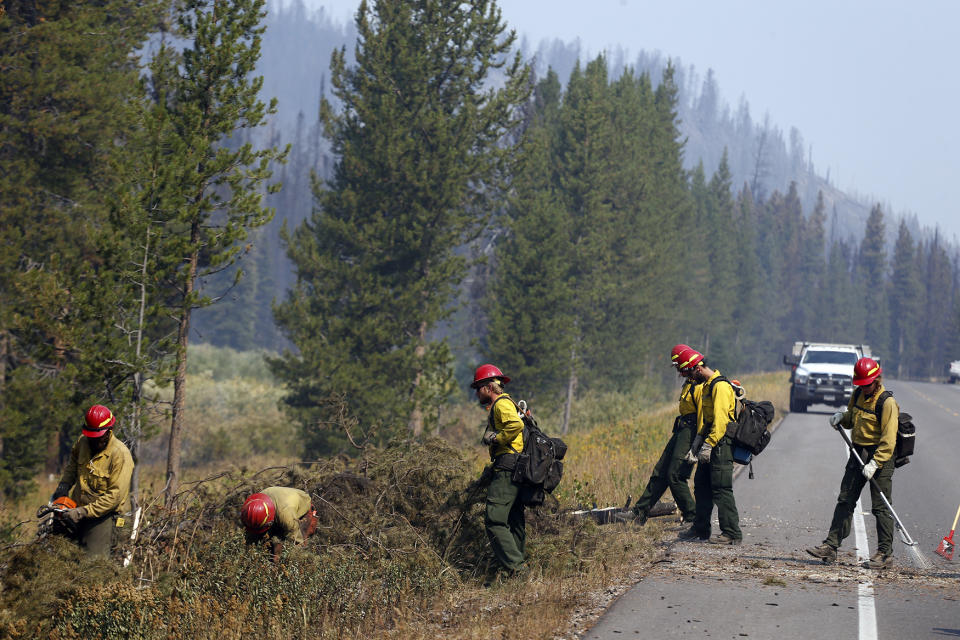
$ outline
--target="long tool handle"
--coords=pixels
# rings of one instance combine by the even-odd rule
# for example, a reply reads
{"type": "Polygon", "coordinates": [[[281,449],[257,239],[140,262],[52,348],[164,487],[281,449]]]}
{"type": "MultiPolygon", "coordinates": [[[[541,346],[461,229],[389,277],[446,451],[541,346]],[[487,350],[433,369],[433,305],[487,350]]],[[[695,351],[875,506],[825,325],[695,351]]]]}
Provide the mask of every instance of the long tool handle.
{"type": "Polygon", "coordinates": [[[951,527],[951,536],[954,531],[955,531],[958,520],[960,520],[960,506],[958,506],[957,514],[956,514],[955,518],[951,527]]]}
{"type": "MultiPolygon", "coordinates": [[[[891,504],[872,476],[870,482],[880,495],[884,503],[894,517],[895,521],[901,532],[903,537],[903,542],[908,545],[915,546],[917,544],[908,533],[899,517],[898,517],[891,504]]],[[[857,460],[862,470],[864,463],[856,451],[850,439],[847,435],[842,426],[838,430],[851,452],[857,460]]]]}

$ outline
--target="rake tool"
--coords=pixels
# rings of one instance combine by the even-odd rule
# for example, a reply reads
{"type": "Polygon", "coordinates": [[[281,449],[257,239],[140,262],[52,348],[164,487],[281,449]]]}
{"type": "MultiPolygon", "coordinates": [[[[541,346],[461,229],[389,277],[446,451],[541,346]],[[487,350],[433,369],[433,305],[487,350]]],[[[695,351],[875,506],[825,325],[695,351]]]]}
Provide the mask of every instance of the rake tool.
{"type": "Polygon", "coordinates": [[[959,507],[949,534],[943,538],[935,552],[948,560],[952,560],[954,549],[953,535],[956,528],[957,523],[960,518],[960,507],[959,507]]]}
{"type": "MultiPolygon", "coordinates": [[[[927,559],[919,548],[918,543],[912,539],[899,517],[893,509],[891,504],[886,496],[877,484],[875,479],[871,477],[870,482],[874,488],[880,495],[885,505],[892,515],[894,519],[902,540],[913,560],[913,562],[919,569],[932,569],[932,563],[927,559]]],[[[847,446],[860,465],[862,470],[864,463],[855,449],[850,439],[842,427],[836,430],[841,434],[847,446]]]]}

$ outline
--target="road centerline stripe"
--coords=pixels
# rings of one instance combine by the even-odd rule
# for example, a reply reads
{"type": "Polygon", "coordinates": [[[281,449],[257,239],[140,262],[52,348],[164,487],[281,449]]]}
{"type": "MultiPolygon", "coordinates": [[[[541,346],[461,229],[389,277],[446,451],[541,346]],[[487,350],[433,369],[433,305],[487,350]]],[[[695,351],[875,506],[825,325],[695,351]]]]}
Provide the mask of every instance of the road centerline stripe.
{"type": "MultiPolygon", "coordinates": [[[[866,579],[858,584],[858,640],[877,640],[877,627],[874,586],[871,579],[866,579]]],[[[858,498],[854,515],[854,525],[857,550],[857,562],[861,563],[869,559],[869,551],[862,506],[858,498]]]]}

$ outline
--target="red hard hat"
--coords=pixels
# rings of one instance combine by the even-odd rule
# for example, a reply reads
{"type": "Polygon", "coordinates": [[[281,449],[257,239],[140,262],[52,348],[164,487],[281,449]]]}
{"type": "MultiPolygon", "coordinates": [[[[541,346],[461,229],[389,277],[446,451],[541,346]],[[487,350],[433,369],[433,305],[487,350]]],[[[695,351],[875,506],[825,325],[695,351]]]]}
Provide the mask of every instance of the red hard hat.
{"type": "Polygon", "coordinates": [[[684,351],[692,349],[688,345],[682,344],[676,344],[671,351],[671,360],[672,364],[677,364],[680,356],[684,351]]]}
{"type": "Polygon", "coordinates": [[[679,370],[691,369],[701,362],[705,358],[702,354],[691,348],[689,348],[681,353],[677,361],[677,366],[679,370]]]}
{"type": "Polygon", "coordinates": [[[871,358],[867,357],[863,357],[858,360],[854,366],[853,384],[859,386],[864,386],[870,384],[883,372],[878,362],[871,358]]]}
{"type": "Polygon", "coordinates": [[[482,364],[476,370],[474,380],[470,387],[477,388],[480,383],[492,379],[497,379],[502,383],[506,383],[510,381],[509,377],[504,376],[500,369],[491,364],[482,364]]]}
{"type": "Polygon", "coordinates": [[[248,497],[242,506],[240,515],[241,521],[245,528],[252,533],[260,534],[265,532],[269,529],[273,522],[276,514],[276,506],[270,497],[263,493],[255,493],[248,497]]]}
{"type": "Polygon", "coordinates": [[[97,438],[103,436],[115,423],[115,418],[112,413],[107,407],[98,404],[90,407],[85,416],[85,428],[82,429],[83,435],[92,438],[97,438]]]}

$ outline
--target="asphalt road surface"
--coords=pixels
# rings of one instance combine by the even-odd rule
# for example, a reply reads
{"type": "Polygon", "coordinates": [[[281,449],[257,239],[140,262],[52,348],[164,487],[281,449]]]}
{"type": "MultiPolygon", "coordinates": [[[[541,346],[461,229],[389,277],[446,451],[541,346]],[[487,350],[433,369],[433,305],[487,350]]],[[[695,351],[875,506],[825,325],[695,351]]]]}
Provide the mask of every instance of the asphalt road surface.
{"type": "MultiPolygon", "coordinates": [[[[779,640],[821,638],[897,639],[960,638],[960,550],[951,563],[933,552],[950,528],[960,500],[960,385],[887,381],[902,410],[911,414],[917,427],[916,452],[911,463],[896,470],[893,481],[893,507],[930,566],[923,569],[896,534],[894,568],[880,572],[863,569],[859,564],[876,550],[876,531],[868,490],[864,489],[851,536],[844,541],[836,564],[824,565],[803,550],[821,543],[828,530],[848,452],[841,438],[826,422],[835,409],[815,404],[807,413],[789,414],[778,424],[770,445],[754,463],[755,479],[741,472],[733,485],[745,540],[741,547],[721,547],[698,542],[679,542],[669,538],[651,572],[622,596],[581,637],[588,639],[633,638],[767,638],[779,640]]],[[[719,533],[715,511],[713,533],[719,533]]]]}

